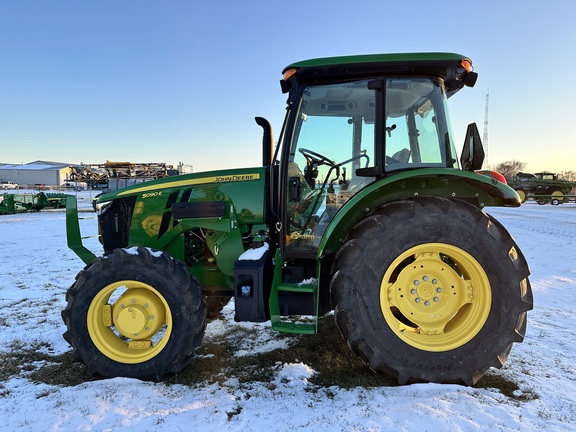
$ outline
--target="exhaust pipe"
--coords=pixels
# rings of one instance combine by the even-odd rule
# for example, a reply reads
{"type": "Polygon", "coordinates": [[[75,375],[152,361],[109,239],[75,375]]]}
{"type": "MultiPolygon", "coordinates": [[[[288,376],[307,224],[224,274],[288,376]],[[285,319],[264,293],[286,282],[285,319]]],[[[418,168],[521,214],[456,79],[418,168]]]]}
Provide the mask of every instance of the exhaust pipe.
{"type": "Polygon", "coordinates": [[[256,123],[263,129],[262,150],[262,166],[270,166],[272,162],[273,150],[274,145],[272,133],[272,128],[268,120],[262,117],[255,117],[256,123]]]}

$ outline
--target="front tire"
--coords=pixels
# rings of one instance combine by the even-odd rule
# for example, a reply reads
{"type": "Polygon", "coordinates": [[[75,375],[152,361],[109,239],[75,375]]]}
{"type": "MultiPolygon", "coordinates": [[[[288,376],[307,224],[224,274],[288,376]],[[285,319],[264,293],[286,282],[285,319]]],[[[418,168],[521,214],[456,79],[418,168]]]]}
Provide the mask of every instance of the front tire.
{"type": "Polygon", "coordinates": [[[75,355],[87,365],[89,374],[107,378],[121,376],[155,381],[178,372],[190,362],[204,335],[206,311],[201,289],[197,281],[191,277],[186,266],[163,252],[154,252],[145,248],[140,247],[128,249],[117,249],[107,256],[98,258],[80,272],[66,296],[68,303],[61,315],[67,327],[64,337],[74,349],[75,355]]]}
{"type": "Polygon", "coordinates": [[[558,205],[564,201],[564,197],[565,195],[563,191],[559,189],[557,189],[552,192],[552,197],[550,201],[552,205],[558,205]]]}
{"type": "Polygon", "coordinates": [[[413,382],[426,382],[475,384],[489,367],[501,367],[506,360],[513,342],[522,342],[526,328],[526,312],[532,308],[532,294],[528,279],[529,269],[520,251],[507,231],[494,219],[467,203],[440,198],[422,198],[391,203],[382,207],[357,224],[336,256],[331,283],[331,292],[337,325],[348,344],[374,371],[391,375],[401,384],[413,382]]]}

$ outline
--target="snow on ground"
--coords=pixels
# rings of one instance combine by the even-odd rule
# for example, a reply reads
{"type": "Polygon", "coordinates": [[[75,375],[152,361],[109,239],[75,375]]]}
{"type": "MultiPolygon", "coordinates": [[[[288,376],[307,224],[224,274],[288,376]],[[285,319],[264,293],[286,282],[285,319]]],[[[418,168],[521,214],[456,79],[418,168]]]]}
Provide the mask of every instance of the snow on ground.
{"type": "MultiPolygon", "coordinates": [[[[386,430],[455,431],[495,430],[550,431],[576,430],[576,259],[576,203],[554,206],[528,203],[517,209],[490,208],[486,210],[505,225],[514,236],[531,266],[535,308],[530,314],[525,343],[515,345],[505,367],[496,373],[518,384],[517,398],[508,398],[495,389],[479,389],[452,385],[420,384],[398,387],[340,389],[336,387],[322,388],[311,393],[309,379],[315,373],[308,365],[300,363],[279,365],[273,387],[258,383],[240,387],[231,379],[224,383],[201,386],[168,385],[121,378],[88,382],[72,387],[61,387],[31,382],[23,374],[0,383],[0,416],[5,431],[27,431],[198,430],[241,431],[382,431],[386,430]]],[[[83,264],[66,246],[64,211],[43,211],[36,213],[0,216],[0,350],[5,350],[15,340],[30,343],[40,340],[46,342],[50,353],[59,354],[70,350],[61,335],[65,329],[59,314],[65,306],[64,294],[83,264]]],[[[257,324],[260,334],[247,350],[271,350],[283,344],[265,324],[257,324]]],[[[218,334],[228,326],[253,324],[216,321],[209,325],[207,334],[218,334]]],[[[84,235],[95,232],[95,220],[83,220],[81,226],[84,235]]],[[[86,209],[82,216],[93,217],[87,192],[79,207],[86,209]]],[[[86,243],[94,252],[100,248],[97,240],[91,239],[86,243]]],[[[234,313],[229,306],[225,313],[229,317],[234,313]]]]}

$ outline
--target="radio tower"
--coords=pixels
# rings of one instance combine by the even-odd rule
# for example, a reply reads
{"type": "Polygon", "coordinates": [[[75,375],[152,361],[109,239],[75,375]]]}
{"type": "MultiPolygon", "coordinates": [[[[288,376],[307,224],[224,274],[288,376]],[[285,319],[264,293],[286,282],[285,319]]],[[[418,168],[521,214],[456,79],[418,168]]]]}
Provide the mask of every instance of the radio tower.
{"type": "Polygon", "coordinates": [[[485,104],[485,117],[484,121],[483,142],[484,151],[485,155],[484,164],[487,168],[489,168],[488,163],[488,118],[489,96],[489,90],[488,90],[486,95],[485,104]]]}

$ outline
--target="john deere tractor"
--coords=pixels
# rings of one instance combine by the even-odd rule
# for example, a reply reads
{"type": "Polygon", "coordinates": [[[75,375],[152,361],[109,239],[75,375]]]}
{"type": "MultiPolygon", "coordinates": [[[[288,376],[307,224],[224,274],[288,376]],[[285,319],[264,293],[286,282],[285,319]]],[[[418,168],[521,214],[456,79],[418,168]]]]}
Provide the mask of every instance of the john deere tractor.
{"type": "Polygon", "coordinates": [[[269,122],[259,116],[256,121],[263,129],[263,166],[183,175],[148,182],[99,196],[97,203],[99,235],[105,255],[97,257],[82,245],[74,196],[67,202],[67,231],[69,245],[86,264],[67,294],[67,308],[61,313],[68,330],[63,335],[92,374],[104,377],[124,376],[154,381],[178,372],[190,363],[204,336],[206,322],[233,298],[236,321],[269,322],[274,330],[299,334],[315,334],[318,317],[331,312],[347,345],[377,373],[393,375],[399,383],[426,382],[474,384],[490,367],[502,367],[514,343],[524,340],[527,312],[533,306],[527,261],[506,229],[483,209],[488,206],[520,206],[519,196],[498,173],[480,171],[484,155],[475,123],[469,126],[459,159],[449,121],[447,99],[463,88],[474,86],[477,76],[468,57],[449,53],[417,53],[350,56],[309,60],[291,64],[284,70],[280,88],[287,96],[287,113],[276,147],[269,122]]]}

